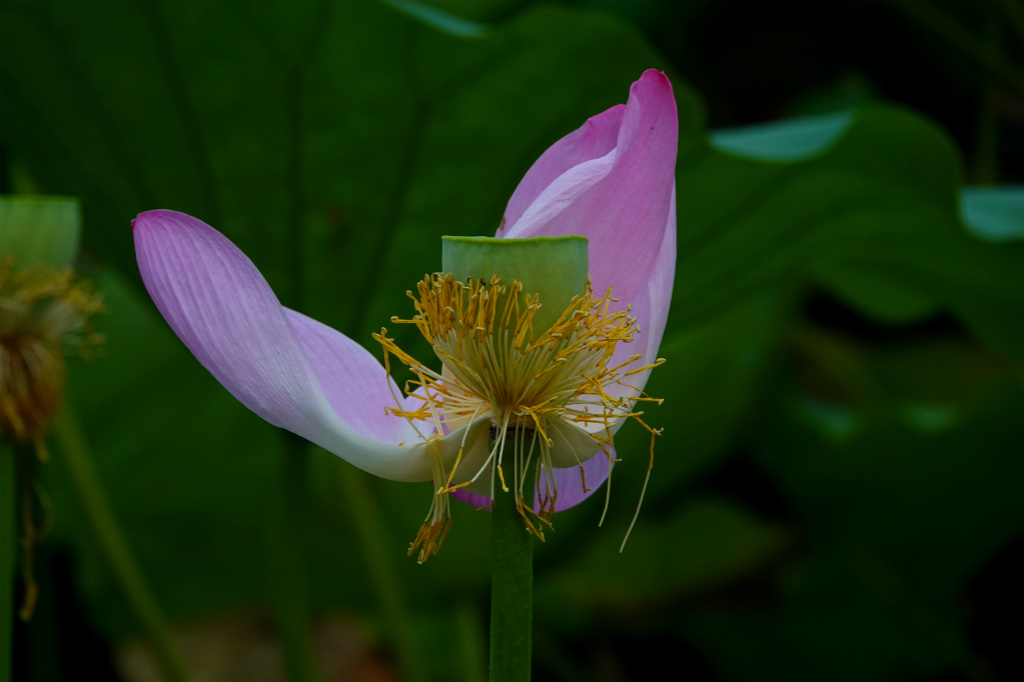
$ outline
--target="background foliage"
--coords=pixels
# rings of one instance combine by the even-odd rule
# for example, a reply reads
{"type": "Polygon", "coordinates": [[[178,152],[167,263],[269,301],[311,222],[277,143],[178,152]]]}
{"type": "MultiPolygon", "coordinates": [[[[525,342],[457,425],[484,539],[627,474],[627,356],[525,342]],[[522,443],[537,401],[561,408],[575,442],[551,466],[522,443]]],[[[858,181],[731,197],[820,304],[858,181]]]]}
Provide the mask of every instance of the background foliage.
{"type": "MultiPolygon", "coordinates": [[[[662,366],[647,389],[667,400],[648,419],[665,427],[643,513],[625,554],[617,553],[646,468],[645,433],[625,428],[605,527],[598,499],[556,517],[556,531],[537,552],[536,680],[642,680],[666,668],[689,680],[1002,680],[1022,674],[1014,636],[998,623],[1020,621],[1024,469],[1020,425],[1024,419],[1024,194],[1021,182],[1024,12],[1018,2],[564,2],[281,1],[3,0],[0,16],[0,191],[78,195],[84,208],[82,270],[106,294],[103,353],[71,366],[69,409],[80,423],[116,515],[165,614],[210,653],[214,623],[260,620],[270,601],[268,515],[283,439],[233,400],[193,359],[154,310],[137,275],[128,223],[139,211],[161,207],[188,212],[219,228],[254,260],[283,301],[361,341],[407,307],[406,289],[436,264],[440,234],[491,234],[517,181],[546,146],[627,95],[629,84],[650,66],[672,76],[680,112],[678,268],[662,366]]],[[[430,487],[377,481],[316,450],[297,537],[309,602],[322,631],[328,614],[342,614],[379,679],[394,679],[390,634],[373,587],[376,570],[354,521],[369,513],[404,592],[427,679],[477,679],[485,636],[488,569],[486,516],[461,506],[443,552],[421,567],[403,555],[427,507],[430,487]]],[[[138,635],[138,626],[84,527],[57,459],[38,468],[55,525],[39,552],[42,595],[36,619],[18,630],[17,668],[28,679],[60,679],[91,669],[113,674],[112,647],[138,635]]]]}

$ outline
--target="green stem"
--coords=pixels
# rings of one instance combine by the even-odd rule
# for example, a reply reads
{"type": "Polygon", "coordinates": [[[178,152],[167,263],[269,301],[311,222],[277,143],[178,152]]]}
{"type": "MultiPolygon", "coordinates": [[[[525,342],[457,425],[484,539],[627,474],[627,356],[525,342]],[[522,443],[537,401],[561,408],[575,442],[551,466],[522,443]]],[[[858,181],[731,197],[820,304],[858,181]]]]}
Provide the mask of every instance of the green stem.
{"type": "Polygon", "coordinates": [[[516,508],[514,492],[504,493],[498,490],[492,508],[492,537],[491,542],[492,572],[490,654],[490,682],[529,682],[531,674],[532,633],[533,539],[525,529],[523,520],[516,508]]]}
{"type": "Polygon", "coordinates": [[[271,584],[278,635],[288,677],[293,682],[315,682],[319,680],[309,630],[309,618],[302,557],[301,532],[305,525],[301,512],[306,493],[306,481],[309,455],[306,441],[288,432],[282,432],[283,444],[277,503],[271,526],[270,556],[269,560],[271,584]]]}
{"type": "Polygon", "coordinates": [[[0,441],[0,682],[10,682],[12,678],[12,639],[15,614],[14,591],[16,575],[16,565],[18,534],[19,530],[16,497],[14,449],[7,441],[0,441]]]}
{"type": "Polygon", "coordinates": [[[143,631],[157,663],[166,679],[178,682],[184,682],[189,679],[183,663],[173,642],[161,610],[147,583],[115,518],[77,421],[71,407],[66,405],[56,425],[56,433],[66,474],[82,515],[93,537],[100,555],[113,575],[116,582],[143,631]]]}
{"type": "Polygon", "coordinates": [[[384,615],[389,636],[395,649],[401,674],[400,678],[406,682],[419,682],[425,678],[417,643],[411,627],[407,605],[401,584],[397,577],[393,564],[389,559],[390,552],[381,541],[384,535],[374,500],[367,490],[366,475],[340,459],[332,463],[343,492],[349,518],[354,526],[361,550],[361,556],[377,600],[384,615]]]}

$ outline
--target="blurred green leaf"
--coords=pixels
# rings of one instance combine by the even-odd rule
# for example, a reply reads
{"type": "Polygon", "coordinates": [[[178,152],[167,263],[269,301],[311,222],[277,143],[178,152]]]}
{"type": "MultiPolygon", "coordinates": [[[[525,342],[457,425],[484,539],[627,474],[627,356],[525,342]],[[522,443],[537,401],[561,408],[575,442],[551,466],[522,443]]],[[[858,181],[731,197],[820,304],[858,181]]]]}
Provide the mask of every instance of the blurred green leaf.
{"type": "Polygon", "coordinates": [[[958,170],[956,154],[942,133],[920,118],[891,107],[870,106],[861,109],[840,139],[824,154],[802,161],[787,163],[753,161],[719,152],[696,140],[682,147],[678,174],[679,252],[671,325],[676,327],[703,322],[742,300],[772,288],[805,282],[811,276],[867,253],[892,259],[907,258],[936,234],[957,230],[953,201],[958,170]]]}
{"type": "Polygon", "coordinates": [[[1024,239],[1024,187],[976,187],[964,188],[960,194],[960,208],[964,223],[973,234],[986,240],[997,242],[1024,239]]]}
{"type": "Polygon", "coordinates": [[[780,527],[760,521],[727,499],[697,498],[665,515],[648,514],[637,523],[623,552],[619,553],[622,536],[604,529],[585,553],[554,568],[539,587],[537,601],[539,610],[548,605],[541,622],[572,617],[589,618],[642,613],[662,602],[676,600],[685,595],[722,585],[744,575],[778,554],[787,542],[787,533],[780,527]]]}
{"type": "MultiPolygon", "coordinates": [[[[616,436],[619,456],[606,528],[595,528],[602,497],[560,515],[537,560],[543,618],[579,628],[559,635],[584,639],[609,626],[592,615],[614,614],[620,631],[651,623],[694,641],[723,675],[737,679],[878,679],[974,672],[965,643],[961,597],[966,581],[1022,524],[1015,494],[1024,484],[1012,444],[1023,406],[1009,372],[1024,367],[1024,266],[1019,188],[960,190],[960,157],[946,133],[914,113],[889,105],[707,134],[700,100],[674,77],[680,115],[678,262],[672,310],[661,353],[669,361],[655,372],[646,390],[666,400],[644,416],[661,428],[646,506],[625,555],[616,554],[647,467],[648,435],[628,425],[616,436]],[[811,292],[841,302],[843,315],[877,334],[908,334],[912,341],[896,349],[845,337],[809,323],[801,307],[811,292]],[[701,490],[730,458],[757,471],[754,487],[778,508],[755,514],[726,494],[701,490]],[[682,616],[676,606],[750,574],[765,594],[682,616]],[[971,332],[974,340],[919,341],[936,321],[971,332]]],[[[273,486],[280,435],[239,405],[195,362],[158,317],[136,275],[129,222],[138,211],[161,207],[184,211],[212,223],[250,255],[282,299],[361,341],[410,307],[404,290],[439,266],[441,234],[491,234],[518,179],[546,147],[600,111],[624,100],[629,85],[645,68],[666,66],[639,34],[611,15],[505,2],[415,4],[447,13],[410,18],[379,2],[96,3],[8,0],[0,8],[0,113],[3,150],[42,190],[82,197],[86,258],[109,309],[95,324],[108,340],[101,355],[72,363],[70,390],[116,510],[165,609],[176,620],[266,600],[267,498],[273,486]],[[465,17],[488,30],[471,41],[457,35],[467,27],[450,18],[465,17]]],[[[487,514],[456,504],[454,527],[442,553],[421,568],[403,554],[429,504],[431,488],[364,477],[422,628],[452,623],[451,604],[478,604],[487,581],[487,514]]],[[[331,466],[348,466],[318,452],[301,536],[316,608],[360,611],[371,627],[381,627],[331,466]]],[[[79,548],[76,572],[89,615],[112,637],[134,629],[53,479],[55,541],[79,548]]],[[[427,667],[443,678],[445,648],[427,667]]]]}
{"type": "Polygon", "coordinates": [[[452,36],[464,38],[480,38],[488,31],[486,25],[464,19],[443,11],[429,4],[410,0],[381,0],[386,4],[422,22],[426,25],[452,36]]]}
{"type": "Polygon", "coordinates": [[[869,317],[891,324],[904,324],[924,320],[936,314],[940,308],[937,297],[926,288],[915,284],[912,276],[903,267],[888,265],[867,259],[851,259],[845,262],[830,263],[820,268],[819,275],[820,286],[836,298],[869,317]]]}
{"type": "Polygon", "coordinates": [[[683,615],[681,631],[708,654],[716,671],[726,679],[774,682],[809,682],[826,679],[847,682],[871,680],[924,679],[939,675],[950,664],[946,652],[938,656],[916,637],[885,602],[870,590],[841,562],[830,557],[798,570],[802,581],[793,598],[795,603],[779,611],[766,608],[726,610],[683,615]]]}
{"type": "MultiPolygon", "coordinates": [[[[962,624],[964,606],[959,597],[968,579],[998,548],[1018,533],[1023,520],[1017,499],[1024,486],[1024,464],[1010,444],[1018,420],[1024,417],[1024,397],[989,358],[960,342],[925,348],[915,345],[879,352],[848,346],[848,359],[874,388],[875,395],[843,394],[818,378],[813,393],[788,383],[775,407],[762,416],[763,428],[750,440],[758,463],[780,485],[806,532],[806,555],[783,576],[781,602],[774,610],[745,609],[686,618],[685,630],[712,651],[718,665],[735,679],[896,679],[899,669],[919,678],[952,669],[969,679],[982,679],[970,654],[962,624]],[[858,426],[836,439],[833,414],[846,413],[858,426]]],[[[828,379],[838,362],[832,354],[810,360],[828,379]]]]}
{"type": "Polygon", "coordinates": [[[841,137],[854,119],[855,114],[852,110],[728,130],[717,130],[709,133],[709,141],[714,148],[720,151],[755,160],[791,162],[803,160],[823,153],[841,137]]]}
{"type": "MultiPolygon", "coordinates": [[[[660,352],[668,361],[653,372],[645,390],[650,395],[664,399],[664,405],[644,406],[645,422],[665,430],[655,441],[654,467],[645,498],[648,504],[658,504],[659,500],[674,500],[694,478],[719,463],[742,428],[770,365],[776,360],[792,304],[785,295],[760,296],[704,325],[674,331],[666,335],[660,352]]],[[[616,466],[613,475],[614,491],[604,533],[624,533],[648,467],[649,433],[635,425],[626,423],[616,436],[616,448],[622,463],[616,466]]],[[[650,512],[642,509],[641,519],[650,512]]]]}
{"type": "MultiPolygon", "coordinates": [[[[890,324],[913,322],[943,311],[959,316],[986,344],[1024,364],[1024,315],[1006,311],[1024,311],[1024,248],[1018,242],[996,245],[979,240],[963,226],[957,202],[958,157],[947,138],[931,124],[905,111],[875,105],[862,108],[827,150],[814,157],[788,163],[765,163],[728,155],[697,143],[681,154],[679,178],[679,257],[671,327],[703,323],[744,298],[770,288],[796,283],[817,285],[866,315],[890,324]]],[[[1022,219],[1013,212],[1019,192],[1011,189],[976,194],[966,192],[966,219],[1009,234],[1022,219]]],[[[766,144],[786,145],[790,135],[786,126],[755,131],[754,137],[766,144]]]]}

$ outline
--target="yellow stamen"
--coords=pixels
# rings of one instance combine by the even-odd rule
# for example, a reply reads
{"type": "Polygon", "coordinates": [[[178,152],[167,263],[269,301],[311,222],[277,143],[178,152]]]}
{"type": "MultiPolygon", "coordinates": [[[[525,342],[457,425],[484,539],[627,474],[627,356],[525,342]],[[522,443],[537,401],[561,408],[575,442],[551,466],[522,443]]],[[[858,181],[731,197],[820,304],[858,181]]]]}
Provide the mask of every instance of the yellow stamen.
{"type": "MultiPolygon", "coordinates": [[[[87,284],[74,281],[71,268],[54,269],[43,266],[34,266],[15,272],[11,254],[0,255],[0,436],[16,442],[32,443],[40,460],[48,457],[44,440],[63,402],[66,370],[63,354],[70,350],[85,351],[101,339],[88,328],[88,318],[102,308],[101,300],[87,284]]],[[[26,622],[31,617],[38,595],[38,587],[33,573],[34,550],[46,534],[46,523],[41,529],[33,519],[34,499],[26,489],[22,499],[22,571],[25,588],[24,602],[19,614],[26,622]]],[[[44,505],[46,499],[40,489],[35,494],[44,505]]]]}
{"type": "Polygon", "coordinates": [[[43,439],[62,403],[65,378],[64,353],[69,350],[84,351],[99,341],[99,337],[88,329],[88,318],[102,308],[101,300],[86,283],[74,282],[70,268],[55,270],[37,265],[14,274],[12,257],[0,256],[0,436],[23,442],[32,442],[43,459],[46,452],[43,439]]]}
{"type": "Polygon", "coordinates": [[[419,401],[418,406],[388,408],[389,412],[413,422],[426,421],[435,424],[435,439],[485,416],[491,420],[493,448],[481,470],[455,477],[462,460],[461,453],[451,471],[444,472],[439,461],[435,462],[435,493],[430,513],[410,548],[410,554],[420,547],[419,562],[436,553],[450,526],[447,495],[476,481],[486,470],[491,472],[491,499],[497,481],[503,491],[515,493],[517,508],[529,530],[543,541],[557,498],[552,459],[552,428],[560,421],[584,429],[608,457],[612,443],[611,429],[621,418],[632,418],[654,436],[660,433],[642,421],[633,406],[637,400],[661,402],[641,393],[639,397],[621,398],[608,394],[612,385],[631,388],[620,379],[657,367],[663,360],[627,371],[641,356],[610,366],[618,343],[631,341],[639,331],[629,309],[612,313],[611,289],[598,298],[589,290],[574,299],[551,327],[537,335],[533,320],[541,304],[537,295],[525,295],[519,282],[504,285],[499,278],[461,282],[449,274],[434,274],[419,281],[416,294],[408,292],[417,313],[410,319],[391,318],[394,323],[415,325],[444,365],[443,372],[434,371],[402,350],[384,329],[374,337],[384,349],[384,363],[390,374],[392,356],[407,366],[416,378],[406,383],[405,392],[419,401]],[[536,467],[537,511],[525,502],[524,491],[531,464],[536,467]],[[505,444],[512,439],[511,481],[506,476],[505,444]]]}

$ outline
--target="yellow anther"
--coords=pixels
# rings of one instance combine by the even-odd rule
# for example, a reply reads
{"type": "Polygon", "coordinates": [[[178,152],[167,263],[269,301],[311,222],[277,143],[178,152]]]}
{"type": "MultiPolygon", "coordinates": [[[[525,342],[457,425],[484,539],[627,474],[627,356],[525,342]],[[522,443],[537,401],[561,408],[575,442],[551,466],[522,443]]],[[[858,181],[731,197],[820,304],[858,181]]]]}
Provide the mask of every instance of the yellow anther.
{"type": "Polygon", "coordinates": [[[657,400],[641,394],[638,398],[617,398],[606,391],[612,385],[630,388],[621,379],[656,367],[661,361],[639,368],[622,371],[643,356],[633,354],[627,361],[611,365],[618,342],[631,342],[638,329],[628,310],[611,312],[611,289],[598,299],[589,290],[574,299],[550,327],[537,333],[533,323],[541,304],[537,295],[525,295],[519,281],[506,285],[497,277],[457,281],[451,275],[437,274],[423,278],[412,297],[417,314],[409,320],[393,317],[392,322],[415,325],[444,365],[444,372],[433,371],[397,346],[384,329],[373,337],[383,346],[385,367],[390,374],[391,355],[410,368],[416,378],[406,382],[406,393],[420,401],[415,409],[402,408],[399,400],[389,412],[408,420],[434,423],[436,439],[482,417],[490,419],[494,433],[492,449],[483,468],[466,474],[456,472],[462,462],[462,452],[450,471],[443,471],[438,460],[434,479],[438,486],[431,511],[410,548],[410,554],[418,548],[420,562],[436,552],[448,530],[448,494],[470,485],[489,469],[492,499],[497,486],[516,495],[517,507],[529,531],[542,540],[557,498],[552,463],[552,428],[560,421],[584,430],[609,457],[612,427],[622,418],[632,418],[654,436],[658,434],[631,409],[636,400],[657,400]],[[530,467],[536,467],[537,511],[525,501],[524,490],[530,467]],[[511,480],[506,480],[506,443],[511,444],[511,480]]]}

